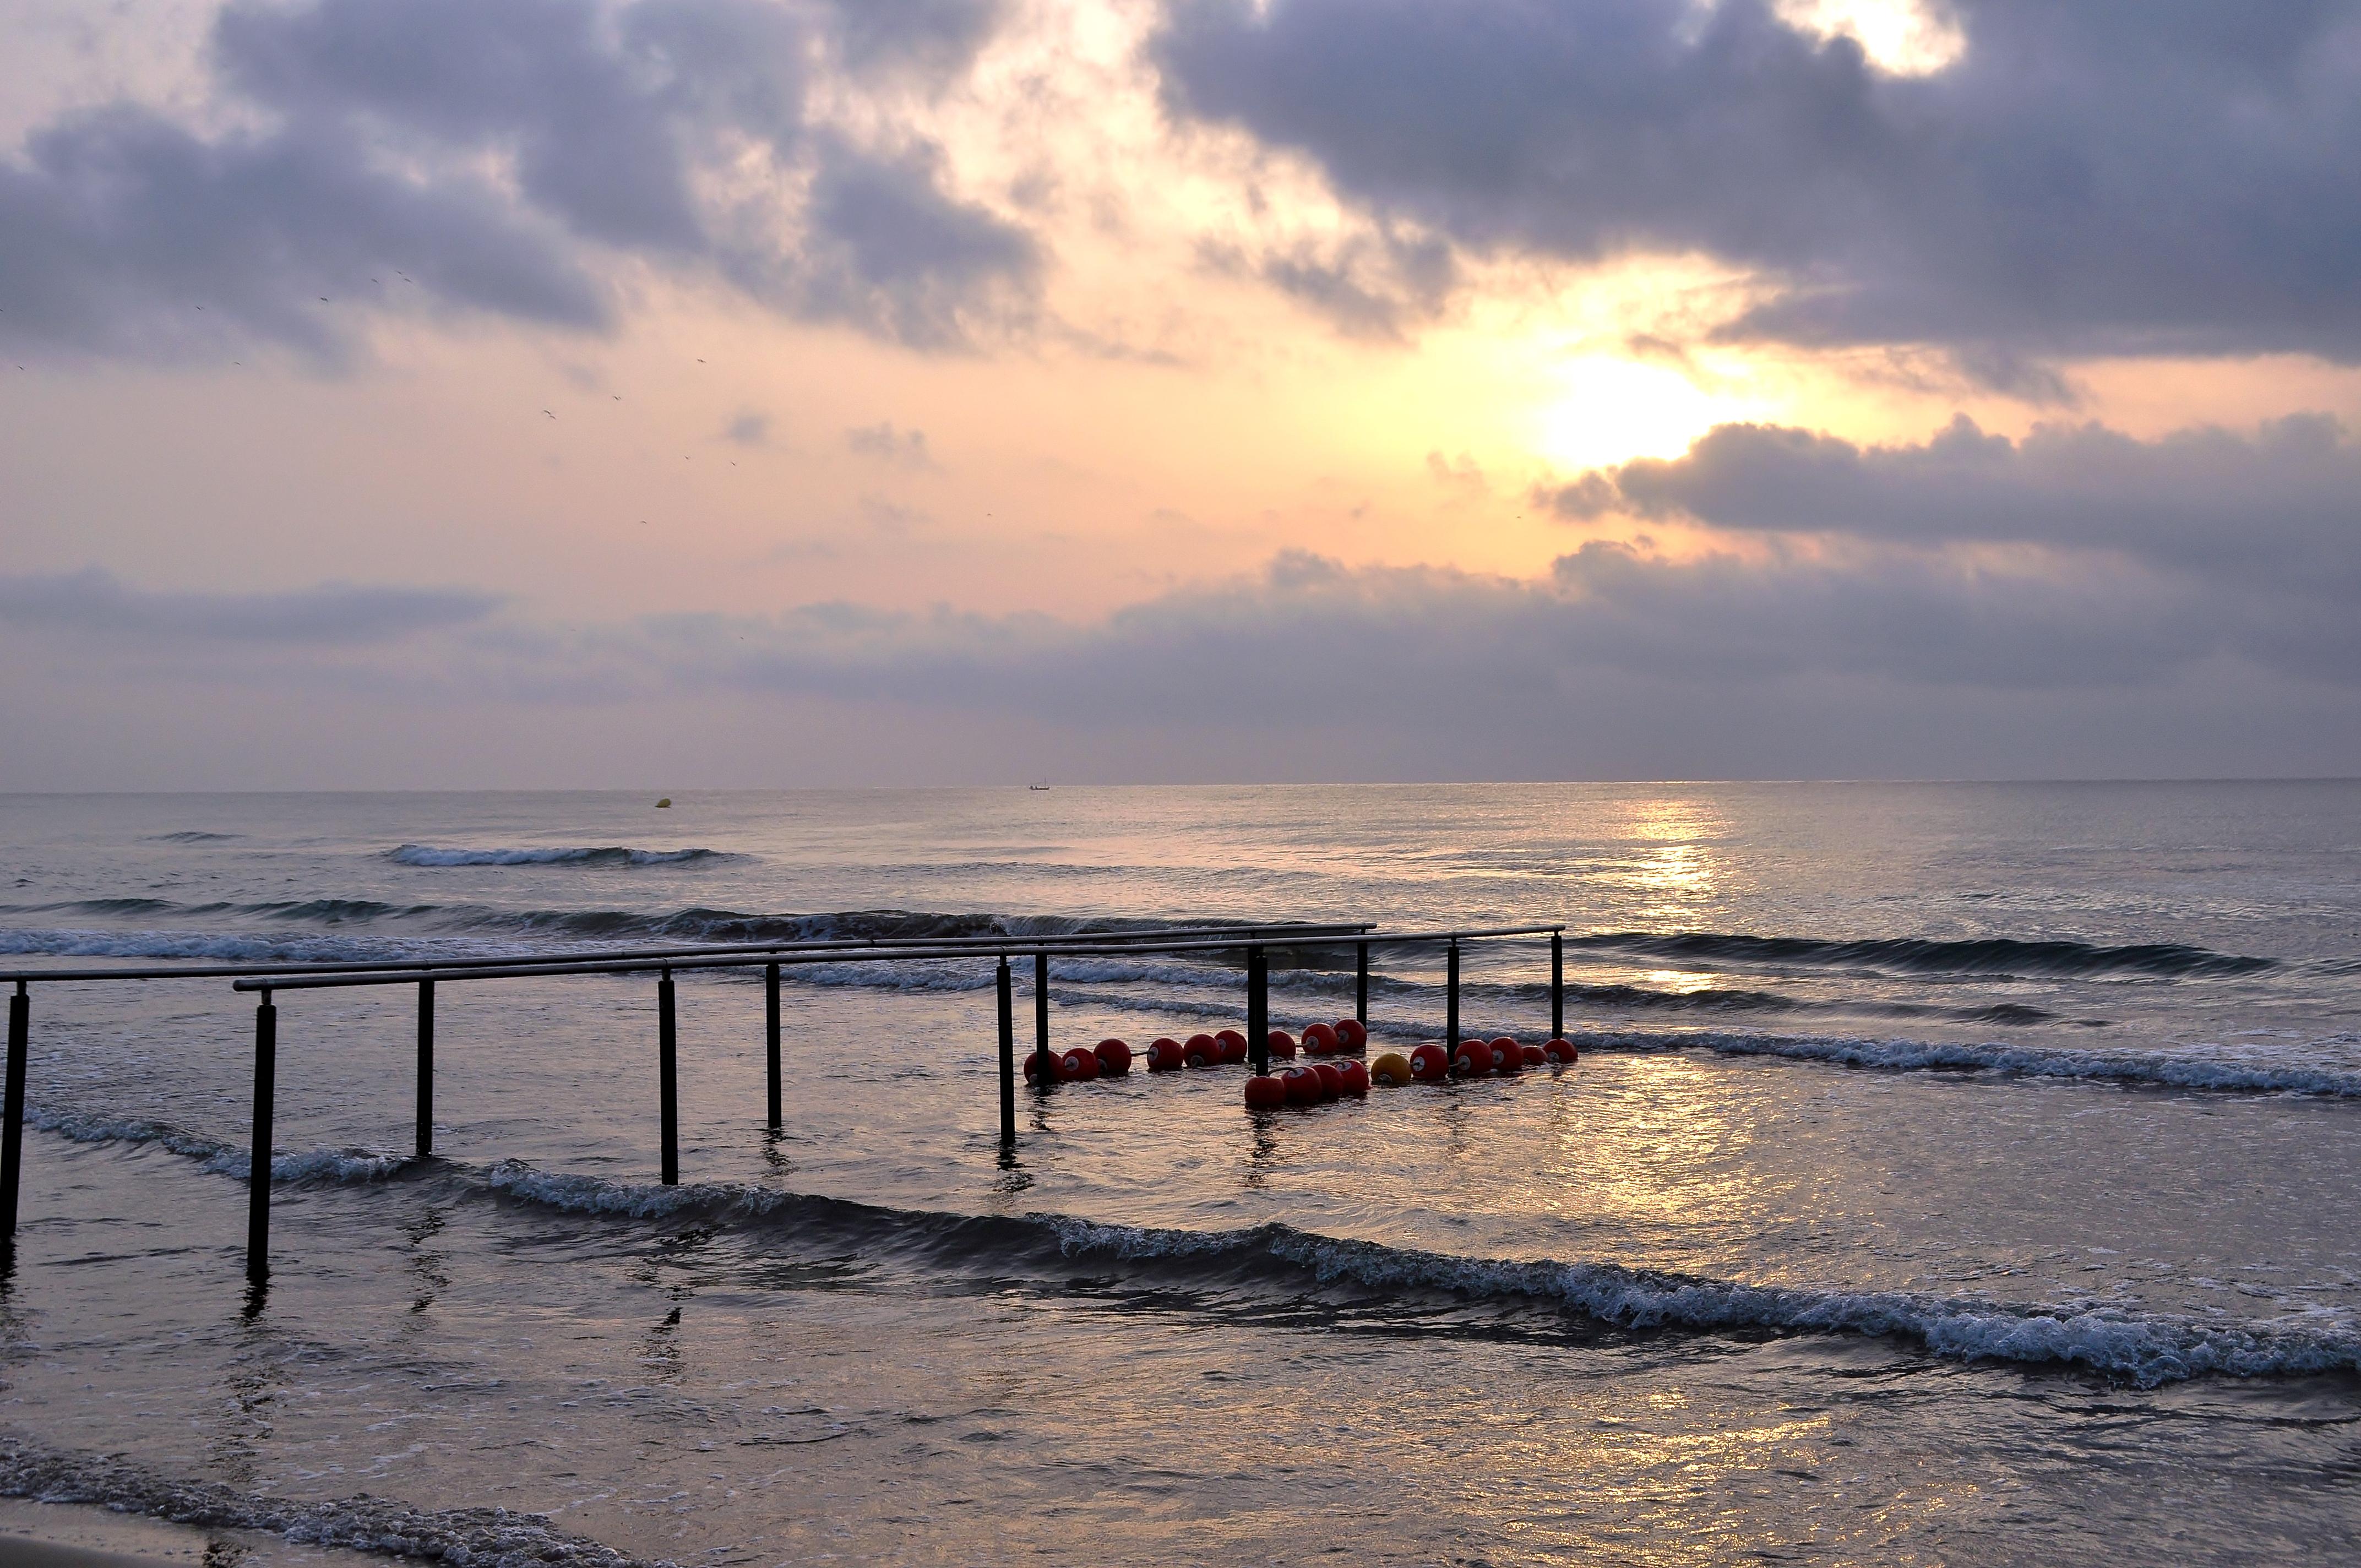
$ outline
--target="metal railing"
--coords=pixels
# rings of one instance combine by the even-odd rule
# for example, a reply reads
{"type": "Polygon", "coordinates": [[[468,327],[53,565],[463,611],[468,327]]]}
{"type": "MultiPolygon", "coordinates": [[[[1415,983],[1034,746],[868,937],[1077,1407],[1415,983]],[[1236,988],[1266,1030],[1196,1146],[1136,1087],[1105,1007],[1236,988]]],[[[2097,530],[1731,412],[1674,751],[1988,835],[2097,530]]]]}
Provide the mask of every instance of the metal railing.
{"type": "Polygon", "coordinates": [[[446,981],[655,972],[657,987],[661,1181],[669,1186],[679,1180],[676,1019],[673,972],[762,967],[764,972],[768,1127],[775,1132],[784,1125],[780,987],[784,970],[825,964],[996,959],[1000,1140],[1005,1149],[1016,1142],[1012,955],[1033,958],[1038,1091],[1049,1092],[1049,965],[1052,956],[1206,956],[1245,949],[1248,1052],[1256,1073],[1269,1069],[1268,953],[1355,946],[1355,1018],[1367,1025],[1372,947],[1441,946],[1445,955],[1446,1050],[1455,1056],[1460,1041],[1460,944],[1547,936],[1551,952],[1551,1034],[1564,1031],[1564,926],[1547,925],[1378,932],[1371,923],[1275,923],[1108,932],[954,938],[884,937],[372,962],[181,965],[18,970],[0,977],[16,987],[10,1001],[4,1108],[0,1108],[0,1270],[13,1266],[29,1034],[29,986],[39,983],[231,978],[234,992],[257,993],[247,1273],[258,1289],[267,1282],[279,992],[414,984],[417,995],[415,1158],[433,1157],[435,987],[446,981]]]}

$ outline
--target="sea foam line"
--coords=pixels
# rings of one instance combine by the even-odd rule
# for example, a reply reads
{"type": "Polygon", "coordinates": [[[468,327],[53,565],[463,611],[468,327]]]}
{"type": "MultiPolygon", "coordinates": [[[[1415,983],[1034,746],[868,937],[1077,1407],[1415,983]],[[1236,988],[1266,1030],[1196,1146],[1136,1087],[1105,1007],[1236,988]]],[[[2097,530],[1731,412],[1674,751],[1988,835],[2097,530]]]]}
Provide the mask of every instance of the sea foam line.
{"type": "Polygon", "coordinates": [[[365,1495],[309,1502],[238,1490],[216,1483],[169,1479],[125,1457],[47,1449],[16,1438],[0,1442],[0,1495],[45,1502],[94,1506],[201,1528],[258,1530],[277,1534],[292,1542],[439,1562],[450,1568],[661,1568],[602,1544],[556,1529],[547,1516],[494,1508],[426,1510],[365,1495]]]}

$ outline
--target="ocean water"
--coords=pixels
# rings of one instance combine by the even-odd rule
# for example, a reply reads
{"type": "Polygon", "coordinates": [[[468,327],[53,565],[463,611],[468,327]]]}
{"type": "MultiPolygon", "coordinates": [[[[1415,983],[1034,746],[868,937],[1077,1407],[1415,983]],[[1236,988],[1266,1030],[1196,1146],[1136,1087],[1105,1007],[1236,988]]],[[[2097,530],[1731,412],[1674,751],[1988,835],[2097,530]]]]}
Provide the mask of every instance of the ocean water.
{"type": "MultiPolygon", "coordinates": [[[[2361,1541],[2361,784],[2228,784],[1435,786],[751,794],[383,795],[0,797],[0,962],[345,960],[853,932],[1016,933],[1224,918],[1566,924],[1570,1067],[1249,1114],[1236,1069],[1103,1080],[1022,1097],[1017,1147],[999,1147],[990,960],[788,970],[784,1132],[763,1126],[761,987],[743,972],[680,981],[683,1186],[657,1184],[653,983],[605,975],[444,986],[438,1001],[437,1158],[412,1162],[411,991],[281,992],[272,1285],[252,1298],[242,1277],[252,1003],[221,981],[36,986],[19,1248],[0,1310],[0,1489],[221,1529],[223,1563],[340,1546],[476,1563],[2125,1563],[2352,1562],[2361,1541]]],[[[1135,957],[1052,966],[1053,1037],[1146,1039],[1242,1021],[1243,975],[1217,961],[1135,957]]],[[[1470,950],[1466,1023],[1537,1040],[1549,1024],[1544,947],[1470,950]]],[[[1411,1045],[1442,1029],[1440,954],[1380,948],[1370,1005],[1375,1045],[1411,1045]]],[[[1349,1014],[1353,975],[1332,953],[1273,973],[1276,1025],[1349,1014]]]]}

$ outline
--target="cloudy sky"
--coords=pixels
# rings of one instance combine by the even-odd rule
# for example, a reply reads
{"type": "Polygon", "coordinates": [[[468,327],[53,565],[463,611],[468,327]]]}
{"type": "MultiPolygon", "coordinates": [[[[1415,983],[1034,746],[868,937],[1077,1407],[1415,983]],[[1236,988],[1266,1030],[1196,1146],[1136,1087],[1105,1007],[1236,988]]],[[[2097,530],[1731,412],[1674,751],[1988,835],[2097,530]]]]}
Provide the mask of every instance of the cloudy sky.
{"type": "Polygon", "coordinates": [[[360,787],[1477,778],[2321,775],[2361,768],[2361,0],[0,0],[0,788],[360,787]]]}

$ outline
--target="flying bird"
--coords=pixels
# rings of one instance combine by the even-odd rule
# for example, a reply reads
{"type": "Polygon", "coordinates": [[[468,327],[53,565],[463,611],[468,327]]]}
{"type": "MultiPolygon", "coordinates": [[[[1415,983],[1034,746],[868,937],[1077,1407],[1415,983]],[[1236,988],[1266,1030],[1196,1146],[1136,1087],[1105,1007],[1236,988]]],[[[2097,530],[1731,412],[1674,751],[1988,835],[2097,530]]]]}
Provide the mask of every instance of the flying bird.
{"type": "Polygon", "coordinates": [[[545,409],[542,411],[546,415],[554,420],[558,417],[551,411],[545,409]]]}

